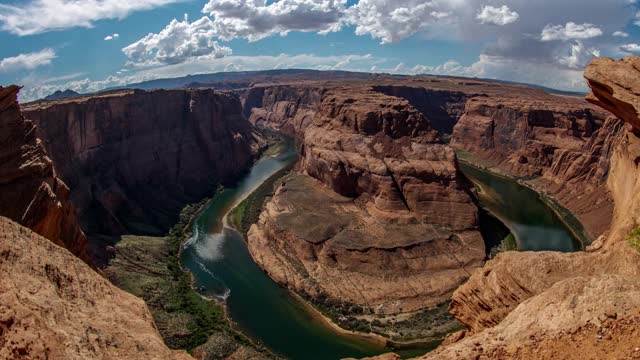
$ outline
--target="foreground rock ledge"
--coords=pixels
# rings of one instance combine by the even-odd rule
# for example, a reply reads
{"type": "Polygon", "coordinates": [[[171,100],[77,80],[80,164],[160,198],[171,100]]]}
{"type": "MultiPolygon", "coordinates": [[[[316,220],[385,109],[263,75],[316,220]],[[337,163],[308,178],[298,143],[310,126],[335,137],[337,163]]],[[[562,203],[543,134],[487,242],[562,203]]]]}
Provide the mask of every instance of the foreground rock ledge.
{"type": "Polygon", "coordinates": [[[587,252],[568,254],[546,252],[538,253],[504,253],[474,273],[468,282],[457,290],[452,301],[451,312],[468,327],[468,331],[450,337],[444,346],[422,358],[427,359],[459,359],[476,358],[499,359],[549,359],[553,358],[574,359],[623,359],[640,357],[640,305],[638,301],[640,265],[640,253],[625,242],[625,237],[638,223],[640,212],[640,174],[637,161],[640,156],[640,139],[635,134],[640,123],[636,110],[640,97],[635,85],[640,83],[639,58],[630,58],[623,60],[597,59],[587,68],[585,75],[593,91],[588,99],[622,118],[633,131],[622,134],[612,147],[610,157],[610,169],[606,182],[615,206],[611,225],[607,233],[592,245],[587,252]]]}
{"type": "Polygon", "coordinates": [[[142,300],[117,288],[65,249],[4,217],[0,217],[0,359],[26,358],[35,359],[167,359],[193,359],[183,351],[172,351],[165,346],[154,324],[151,314],[142,300]]]}

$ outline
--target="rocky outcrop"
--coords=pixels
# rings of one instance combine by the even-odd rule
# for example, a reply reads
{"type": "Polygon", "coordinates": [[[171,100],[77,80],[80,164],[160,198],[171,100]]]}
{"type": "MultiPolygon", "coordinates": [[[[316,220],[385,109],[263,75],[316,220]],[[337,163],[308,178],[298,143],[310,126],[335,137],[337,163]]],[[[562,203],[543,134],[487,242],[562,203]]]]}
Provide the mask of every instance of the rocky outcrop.
{"type": "Polygon", "coordinates": [[[0,217],[0,296],[0,358],[7,359],[27,358],[32,359],[130,359],[135,358],[158,359],[192,359],[186,352],[169,350],[164,344],[155,326],[150,313],[142,300],[117,288],[69,252],[42,237],[4,217],[0,217]]]}
{"type": "Polygon", "coordinates": [[[382,85],[373,87],[374,90],[388,95],[406,99],[414,107],[424,115],[429,121],[432,127],[443,134],[452,134],[455,125],[464,112],[464,106],[468,99],[476,95],[472,93],[468,93],[461,91],[437,89],[431,89],[426,87],[401,85],[382,85]]]}
{"type": "Polygon", "coordinates": [[[79,226],[75,210],[69,199],[69,188],[59,177],[40,140],[36,135],[36,125],[22,115],[17,99],[19,86],[0,87],[0,147],[0,216],[4,216],[16,221],[57,244],[65,247],[80,258],[87,260],[86,251],[86,238],[79,226]]]}
{"type": "Polygon", "coordinates": [[[313,121],[316,108],[320,102],[323,90],[321,86],[313,86],[298,84],[286,85],[262,85],[251,87],[243,96],[243,113],[248,117],[250,122],[257,126],[265,126],[302,138],[305,130],[313,121]]]}
{"type": "Polygon", "coordinates": [[[337,88],[325,93],[314,122],[305,132],[303,155],[301,167],[307,174],[321,181],[340,195],[355,198],[364,195],[370,196],[375,209],[394,219],[407,215],[421,223],[426,223],[458,229],[466,229],[477,226],[477,209],[470,195],[470,184],[459,172],[454,151],[439,142],[439,133],[432,129],[428,120],[405,100],[380,94],[367,89],[337,88]]]}
{"type": "Polygon", "coordinates": [[[250,124],[242,117],[240,101],[237,96],[208,90],[164,90],[152,91],[129,90],[64,100],[30,104],[23,109],[38,126],[38,133],[52,157],[59,173],[71,189],[71,199],[78,209],[83,228],[90,236],[94,258],[105,258],[104,243],[111,244],[116,236],[124,233],[161,235],[175,223],[178,213],[185,204],[197,201],[214,191],[217,184],[232,181],[245,171],[252,162],[252,132],[250,124]]]}
{"type": "MultiPolygon", "coordinates": [[[[367,306],[377,312],[386,314],[412,311],[433,306],[447,300],[453,290],[469,276],[470,271],[480,266],[485,256],[484,244],[478,229],[477,208],[469,191],[471,186],[460,174],[453,150],[439,142],[439,133],[432,129],[427,119],[405,100],[375,92],[369,86],[329,86],[322,90],[320,102],[312,112],[314,122],[299,129],[304,131],[304,140],[299,168],[301,173],[289,177],[266,206],[258,223],[251,227],[248,235],[249,249],[256,262],[281,284],[316,298],[327,297],[343,302],[367,306]]],[[[292,117],[281,118],[286,124],[292,117]]]]}
{"type": "Polygon", "coordinates": [[[638,74],[640,67],[640,58],[636,57],[630,57],[618,61],[608,58],[600,58],[594,59],[590,65],[585,69],[585,76],[591,89],[591,93],[587,96],[586,100],[609,111],[627,123],[635,134],[640,134],[640,117],[638,112],[640,108],[640,81],[638,81],[638,74]]]}
{"type": "MultiPolygon", "coordinates": [[[[467,331],[456,335],[445,345],[424,359],[443,359],[484,357],[489,359],[516,358],[633,358],[637,357],[640,306],[635,294],[640,288],[640,254],[624,240],[640,219],[638,200],[640,184],[637,160],[640,156],[640,140],[634,133],[615,130],[610,133],[616,141],[604,141],[602,156],[610,157],[608,169],[605,176],[608,190],[615,206],[609,231],[588,248],[587,252],[567,254],[557,253],[504,253],[490,261],[454,293],[450,310],[467,327],[467,331]]],[[[617,77],[618,70],[637,60],[629,59],[618,61],[597,59],[589,66],[585,74],[594,92],[588,97],[595,102],[602,101],[603,108],[616,107],[613,112],[619,115],[632,126],[637,119],[630,119],[625,107],[617,108],[615,100],[602,100],[613,98],[614,88],[623,91],[628,105],[638,100],[623,89],[632,89],[640,76],[636,69],[617,77]],[[616,78],[617,83],[604,86],[610,78],[616,78]]],[[[617,130],[621,125],[610,120],[606,123],[617,130]]]]}
{"type": "Polygon", "coordinates": [[[638,340],[640,315],[639,310],[640,281],[636,277],[617,275],[597,275],[584,277],[574,277],[557,282],[541,295],[524,302],[514,310],[499,324],[476,335],[463,338],[457,342],[428,354],[420,359],[471,359],[475,358],[490,359],[582,359],[586,358],[605,359],[629,359],[638,357],[638,340]]]}
{"type": "Polygon", "coordinates": [[[470,153],[476,162],[508,175],[529,180],[530,185],[551,196],[578,217],[585,228],[587,240],[595,239],[608,228],[611,220],[612,201],[604,186],[609,170],[609,161],[612,147],[619,141],[623,133],[621,123],[614,119],[607,120],[607,115],[578,98],[564,97],[546,94],[539,94],[525,98],[503,97],[476,97],[467,102],[464,114],[454,129],[451,144],[454,148],[470,153]]]}

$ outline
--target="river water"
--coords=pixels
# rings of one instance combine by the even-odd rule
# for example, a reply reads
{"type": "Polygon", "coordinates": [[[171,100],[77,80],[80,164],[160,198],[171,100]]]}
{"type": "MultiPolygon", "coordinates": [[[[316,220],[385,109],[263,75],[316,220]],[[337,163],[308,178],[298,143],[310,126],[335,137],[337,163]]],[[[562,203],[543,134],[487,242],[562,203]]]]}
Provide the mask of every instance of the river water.
{"type": "Polygon", "coordinates": [[[569,229],[560,219],[543,201],[535,191],[514,181],[479,169],[466,164],[461,163],[460,168],[465,175],[474,182],[479,189],[479,198],[480,206],[499,219],[513,234],[517,243],[517,250],[522,251],[557,251],[568,252],[581,250],[582,244],[573,235],[569,229]]]}
{"type": "MultiPolygon", "coordinates": [[[[363,357],[388,352],[382,345],[366,339],[338,333],[321,320],[287,290],[277,285],[255,264],[249,253],[243,236],[225,224],[226,214],[267,179],[272,175],[296,161],[295,146],[291,145],[277,156],[263,158],[256,163],[249,174],[235,186],[218,193],[193,222],[192,235],[185,243],[182,255],[182,265],[194,275],[196,286],[203,295],[225,299],[231,319],[243,333],[266,346],[276,353],[293,360],[332,360],[347,357],[363,357]]],[[[547,209],[534,192],[513,182],[508,183],[469,168],[464,172],[485,190],[481,198],[481,204],[503,221],[516,235],[520,248],[528,250],[576,250],[571,237],[558,219],[547,209]]],[[[403,356],[416,356],[433,349],[437,344],[427,347],[399,352],[403,356]]]]}

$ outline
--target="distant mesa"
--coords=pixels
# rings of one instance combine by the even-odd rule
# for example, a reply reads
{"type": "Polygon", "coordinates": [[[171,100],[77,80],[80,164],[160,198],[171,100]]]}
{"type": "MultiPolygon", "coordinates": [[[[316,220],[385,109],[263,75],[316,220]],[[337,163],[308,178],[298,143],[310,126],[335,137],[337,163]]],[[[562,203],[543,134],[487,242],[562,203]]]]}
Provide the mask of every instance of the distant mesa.
{"type": "Polygon", "coordinates": [[[50,101],[76,97],[81,95],[81,94],[77,92],[70,89],[66,89],[68,90],[62,91],[58,90],[51,94],[45,97],[44,100],[50,101]]]}

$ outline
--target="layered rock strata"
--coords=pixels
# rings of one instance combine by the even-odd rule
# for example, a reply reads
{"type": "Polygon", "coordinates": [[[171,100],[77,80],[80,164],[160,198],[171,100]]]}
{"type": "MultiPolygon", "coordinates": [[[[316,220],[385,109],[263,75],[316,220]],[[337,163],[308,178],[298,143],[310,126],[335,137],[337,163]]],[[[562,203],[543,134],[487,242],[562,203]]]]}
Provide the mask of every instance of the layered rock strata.
{"type": "Polygon", "coordinates": [[[606,114],[580,99],[564,96],[539,94],[527,98],[503,97],[476,97],[467,102],[464,114],[454,129],[451,144],[454,148],[470,153],[474,160],[497,171],[516,177],[529,180],[530,185],[551,196],[578,217],[585,229],[587,239],[595,239],[608,228],[611,220],[612,201],[604,185],[608,174],[612,147],[620,141],[623,134],[622,123],[614,118],[608,119],[606,114]]]}
{"type": "Polygon", "coordinates": [[[130,359],[134,358],[157,359],[192,359],[186,352],[169,350],[164,344],[155,326],[150,313],[142,300],[117,288],[68,251],[24,227],[4,217],[0,217],[0,291],[0,358],[7,359],[27,358],[34,359],[130,359]]]}
{"type": "MultiPolygon", "coordinates": [[[[640,253],[624,240],[632,228],[636,227],[640,218],[637,196],[640,186],[637,160],[640,156],[640,140],[632,131],[621,134],[610,150],[611,157],[607,185],[615,205],[613,220],[607,233],[591,246],[588,252],[568,254],[554,253],[503,253],[472,275],[469,281],[455,292],[450,310],[469,329],[450,338],[446,345],[423,358],[446,359],[483,357],[488,359],[515,358],[554,358],[558,357],[576,359],[587,357],[604,358],[637,358],[640,306],[635,299],[640,288],[640,253]]],[[[633,84],[640,78],[640,71],[629,65],[638,59],[627,59],[619,61],[597,59],[584,72],[594,92],[588,98],[603,101],[603,107],[615,106],[614,113],[627,116],[625,109],[634,106],[633,84]],[[621,67],[627,69],[624,78],[618,76],[615,84],[611,79],[621,67]],[[618,99],[621,103],[602,99],[618,99]]],[[[636,120],[623,117],[631,129],[636,120]]]]}
{"type": "Polygon", "coordinates": [[[321,86],[309,86],[300,84],[284,85],[260,85],[250,88],[243,96],[243,112],[248,118],[251,123],[257,126],[265,126],[302,138],[305,130],[313,121],[316,108],[320,102],[323,90],[321,86]]]}
{"type": "Polygon", "coordinates": [[[447,299],[455,288],[468,277],[470,271],[481,265],[485,252],[483,240],[478,230],[477,208],[469,191],[471,185],[460,175],[453,150],[439,142],[439,133],[432,129],[426,118],[404,100],[379,93],[367,87],[337,87],[324,88],[321,100],[313,112],[313,122],[305,127],[300,173],[287,179],[266,206],[260,221],[249,230],[249,248],[255,260],[279,283],[314,297],[326,296],[345,302],[369,306],[382,314],[411,311],[435,305],[447,299]]]}
{"type": "Polygon", "coordinates": [[[174,224],[178,213],[185,204],[197,201],[214,191],[216,184],[232,181],[244,172],[252,162],[252,127],[242,115],[240,102],[237,96],[208,90],[166,90],[150,91],[128,90],[72,99],[30,104],[24,107],[24,111],[38,126],[38,133],[52,157],[60,175],[71,188],[71,199],[78,209],[83,228],[91,237],[94,257],[104,258],[103,241],[111,242],[113,237],[124,233],[161,235],[174,224]]]}
{"type": "Polygon", "coordinates": [[[0,216],[4,216],[16,221],[57,244],[65,247],[82,259],[88,260],[86,253],[86,237],[80,228],[74,207],[69,199],[70,190],[60,178],[40,139],[36,136],[36,127],[33,121],[25,119],[17,102],[18,86],[0,87],[0,157],[0,216]]]}

